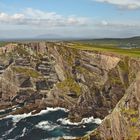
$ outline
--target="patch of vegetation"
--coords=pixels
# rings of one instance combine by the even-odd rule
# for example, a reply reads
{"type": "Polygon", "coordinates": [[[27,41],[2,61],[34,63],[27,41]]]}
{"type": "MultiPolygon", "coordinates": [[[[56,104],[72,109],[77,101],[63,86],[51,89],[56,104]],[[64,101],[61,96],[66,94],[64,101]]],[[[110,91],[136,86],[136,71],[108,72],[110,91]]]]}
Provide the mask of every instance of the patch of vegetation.
{"type": "Polygon", "coordinates": [[[100,131],[99,133],[98,129],[95,129],[90,135],[90,136],[89,140],[94,139],[100,140],[101,139],[100,135],[100,131]]]}
{"type": "Polygon", "coordinates": [[[73,48],[69,48],[69,49],[67,47],[61,47],[61,46],[59,46],[60,48],[58,49],[59,54],[63,56],[63,58],[65,60],[65,62],[67,62],[70,66],[73,65],[75,56],[78,56],[78,50],[73,48]],[[70,50],[69,50],[70,49],[70,50]]]}
{"type": "Polygon", "coordinates": [[[81,88],[78,83],[76,83],[74,79],[70,78],[67,78],[67,79],[57,84],[57,87],[65,92],[69,92],[68,91],[76,93],[77,96],[79,96],[81,92],[81,88]]]}
{"type": "Polygon", "coordinates": [[[131,82],[132,84],[132,80],[133,82],[136,78],[136,74],[131,72],[132,73],[129,73],[130,84],[131,82]]]}
{"type": "Polygon", "coordinates": [[[122,112],[129,122],[130,124],[128,131],[130,135],[129,134],[129,139],[132,140],[136,140],[140,135],[139,130],[136,125],[137,123],[138,121],[139,123],[139,115],[138,110],[132,109],[122,109],[122,112]]]}
{"type": "Polygon", "coordinates": [[[7,42],[0,42],[0,47],[2,47],[8,44],[7,42]]]}
{"type": "Polygon", "coordinates": [[[120,61],[118,65],[119,65],[120,69],[126,72],[130,71],[129,70],[128,62],[128,58],[124,58],[126,59],[124,61],[120,61]]]}
{"type": "Polygon", "coordinates": [[[133,116],[130,120],[132,123],[137,123],[138,122],[138,118],[134,118],[136,117],[133,118],[133,116]]]}
{"type": "Polygon", "coordinates": [[[113,69],[112,69],[109,74],[109,76],[108,74],[110,82],[114,85],[122,85],[121,79],[120,78],[116,71],[113,69]]]}
{"type": "Polygon", "coordinates": [[[82,40],[80,40],[77,42],[88,44],[86,43],[90,44],[94,44],[99,45],[103,44],[110,45],[115,45],[122,48],[138,48],[140,45],[140,38],[138,35],[137,37],[127,38],[111,38],[97,39],[82,40]]]}
{"type": "Polygon", "coordinates": [[[16,49],[17,53],[21,56],[30,56],[30,53],[25,49],[21,46],[18,46],[16,49]]]}
{"type": "Polygon", "coordinates": [[[41,74],[35,70],[33,69],[26,68],[20,67],[12,67],[13,71],[15,71],[17,73],[26,74],[24,75],[29,76],[33,78],[39,78],[37,77],[41,76],[41,74]]]}
{"type": "Polygon", "coordinates": [[[79,66],[76,66],[76,69],[81,73],[89,73],[89,71],[83,67],[79,66]]]}
{"type": "Polygon", "coordinates": [[[122,83],[119,77],[110,77],[110,80],[113,85],[117,85],[115,84],[120,85],[122,84],[122,83]]]}
{"type": "MultiPolygon", "coordinates": [[[[96,79],[96,82],[98,81],[98,79],[100,79],[99,75],[96,73],[87,69],[85,67],[82,67],[82,66],[76,66],[76,70],[78,73],[81,73],[84,76],[84,78],[87,82],[92,81],[93,79],[96,79]]],[[[97,84],[97,83],[96,84],[97,84]]]]}
{"type": "Polygon", "coordinates": [[[122,112],[125,114],[130,116],[138,114],[138,110],[130,109],[122,109],[122,112]]]}
{"type": "Polygon", "coordinates": [[[130,127],[128,131],[130,135],[129,138],[129,140],[137,140],[140,135],[140,131],[137,127],[133,126],[131,127],[130,127]]]}
{"type": "Polygon", "coordinates": [[[106,119],[105,124],[106,122],[106,127],[109,128],[111,128],[111,123],[109,119],[106,119]]]}
{"type": "Polygon", "coordinates": [[[127,87],[128,89],[129,83],[129,76],[128,78],[129,72],[129,58],[127,57],[125,57],[124,60],[122,60],[118,63],[119,69],[123,78],[123,83],[126,89],[127,87]]]}

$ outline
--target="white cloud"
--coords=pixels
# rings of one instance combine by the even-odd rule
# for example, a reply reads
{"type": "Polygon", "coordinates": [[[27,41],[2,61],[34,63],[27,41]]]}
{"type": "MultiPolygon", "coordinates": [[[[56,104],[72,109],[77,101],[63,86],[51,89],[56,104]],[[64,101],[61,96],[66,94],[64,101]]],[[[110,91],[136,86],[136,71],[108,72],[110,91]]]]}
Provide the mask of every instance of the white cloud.
{"type": "Polygon", "coordinates": [[[102,22],[101,20],[101,24],[104,26],[107,26],[108,24],[108,22],[104,20],[102,22]]]}
{"type": "Polygon", "coordinates": [[[15,24],[23,22],[24,16],[23,14],[17,14],[9,15],[5,13],[0,13],[0,23],[10,23],[8,24],[12,23],[16,23],[15,24]]]}
{"type": "Polygon", "coordinates": [[[140,28],[140,26],[139,22],[135,22],[134,20],[134,22],[130,21],[108,21],[104,20],[102,21],[97,23],[96,25],[100,27],[116,28],[120,28],[118,29],[123,28],[121,29],[126,28],[140,28]]]}
{"type": "Polygon", "coordinates": [[[122,8],[130,10],[140,9],[140,0],[94,0],[94,1],[107,3],[115,5],[119,7],[120,8],[122,8]]]}
{"type": "MultiPolygon", "coordinates": [[[[136,35],[140,33],[140,26],[139,21],[126,19],[122,20],[109,20],[105,19],[101,21],[93,18],[80,17],[76,16],[65,16],[58,14],[54,12],[46,12],[36,9],[28,8],[18,13],[13,14],[3,13],[5,12],[0,13],[0,33],[1,31],[0,37],[7,37],[12,38],[13,36],[16,38],[20,37],[24,38],[28,37],[32,37],[43,34],[47,34],[48,36],[52,34],[57,34],[63,37],[70,37],[68,36],[75,37],[86,37],[84,38],[92,37],[96,37],[121,36],[136,35]]],[[[110,2],[111,4],[111,0],[97,0],[95,1],[106,2],[110,2]]],[[[117,4],[119,7],[121,6],[117,4]]],[[[116,1],[117,2],[120,0],[116,1]]]]}
{"type": "Polygon", "coordinates": [[[17,14],[10,15],[6,13],[0,13],[0,23],[10,24],[17,25],[30,25],[34,26],[35,25],[44,27],[51,27],[68,26],[80,26],[88,24],[88,19],[83,17],[71,16],[65,17],[61,15],[57,14],[54,12],[45,12],[40,10],[29,8],[26,9],[20,13],[15,13],[17,14]]]}

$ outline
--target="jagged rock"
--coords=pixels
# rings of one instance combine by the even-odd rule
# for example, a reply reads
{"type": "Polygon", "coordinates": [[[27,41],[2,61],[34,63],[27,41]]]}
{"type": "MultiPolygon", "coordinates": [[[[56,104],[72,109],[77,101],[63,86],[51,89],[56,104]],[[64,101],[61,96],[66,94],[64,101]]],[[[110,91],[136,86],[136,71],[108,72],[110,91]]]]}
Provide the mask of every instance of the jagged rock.
{"type": "MultiPolygon", "coordinates": [[[[119,102],[116,106],[111,114],[107,116],[99,127],[88,136],[87,137],[89,140],[95,137],[97,137],[97,140],[109,140],[107,139],[118,140],[126,139],[135,140],[139,140],[140,136],[140,125],[139,121],[140,113],[139,114],[140,106],[140,84],[140,73],[138,73],[137,76],[136,80],[130,85],[124,96],[119,102]]],[[[80,139],[82,140],[82,138],[80,139]]]]}
{"type": "Polygon", "coordinates": [[[37,90],[48,90],[49,88],[49,87],[46,81],[44,80],[42,81],[38,81],[36,82],[36,86],[37,90]]]}
{"type": "Polygon", "coordinates": [[[5,68],[4,65],[0,65],[0,74],[2,74],[3,73],[5,68]]]}
{"type": "Polygon", "coordinates": [[[22,88],[33,87],[33,85],[30,79],[30,77],[28,77],[28,78],[24,80],[20,87],[22,88]]]}
{"type": "Polygon", "coordinates": [[[42,81],[37,81],[36,84],[36,89],[39,90],[49,90],[53,88],[54,82],[55,81],[47,80],[48,81],[44,80],[40,80],[42,81]]]}
{"type": "Polygon", "coordinates": [[[30,61],[25,58],[19,58],[15,60],[15,65],[20,66],[27,66],[27,67],[31,66],[30,61]]]}

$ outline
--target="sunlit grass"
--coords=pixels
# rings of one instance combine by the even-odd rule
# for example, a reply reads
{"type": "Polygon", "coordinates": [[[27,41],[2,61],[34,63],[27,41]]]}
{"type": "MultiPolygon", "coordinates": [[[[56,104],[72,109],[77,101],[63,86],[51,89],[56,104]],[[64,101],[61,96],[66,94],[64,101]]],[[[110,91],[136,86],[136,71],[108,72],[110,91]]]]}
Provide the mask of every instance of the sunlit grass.
{"type": "Polygon", "coordinates": [[[110,45],[112,44],[108,45],[106,44],[98,45],[92,44],[88,44],[74,43],[75,44],[70,46],[70,47],[82,50],[96,51],[101,52],[109,52],[113,54],[117,54],[122,55],[134,57],[140,57],[140,48],[131,48],[133,49],[127,48],[120,48],[115,45],[110,45]]]}
{"type": "Polygon", "coordinates": [[[2,47],[6,45],[7,44],[9,43],[6,42],[0,42],[0,47],[2,47]]]}

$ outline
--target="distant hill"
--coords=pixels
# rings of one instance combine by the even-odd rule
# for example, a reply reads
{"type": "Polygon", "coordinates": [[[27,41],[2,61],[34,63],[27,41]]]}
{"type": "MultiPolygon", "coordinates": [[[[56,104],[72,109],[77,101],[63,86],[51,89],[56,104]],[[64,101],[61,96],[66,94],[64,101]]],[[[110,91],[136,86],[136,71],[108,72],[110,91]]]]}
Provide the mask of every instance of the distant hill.
{"type": "Polygon", "coordinates": [[[41,40],[46,41],[55,41],[59,40],[64,41],[71,41],[84,43],[88,44],[103,45],[112,45],[123,48],[140,48],[140,36],[137,36],[129,38],[109,38],[93,39],[84,39],[76,37],[63,37],[59,35],[55,34],[46,34],[38,36],[31,38],[25,38],[9,39],[2,39],[1,37],[0,42],[0,47],[4,42],[21,41],[43,41],[41,40]]]}
{"type": "Polygon", "coordinates": [[[61,40],[65,41],[74,40],[85,40],[85,38],[77,37],[78,36],[74,36],[64,35],[66,36],[62,35],[64,36],[57,34],[41,34],[43,35],[35,36],[34,39],[39,40],[37,39],[48,40],[61,40]]]}
{"type": "Polygon", "coordinates": [[[63,38],[59,35],[57,34],[44,34],[40,35],[33,37],[36,39],[58,39],[63,38]]]}
{"type": "Polygon", "coordinates": [[[96,39],[90,39],[88,40],[89,39],[82,40],[78,40],[83,43],[98,44],[104,44],[115,45],[119,47],[125,47],[136,48],[140,48],[140,36],[135,36],[137,37],[125,38],[110,38],[96,39]]]}

